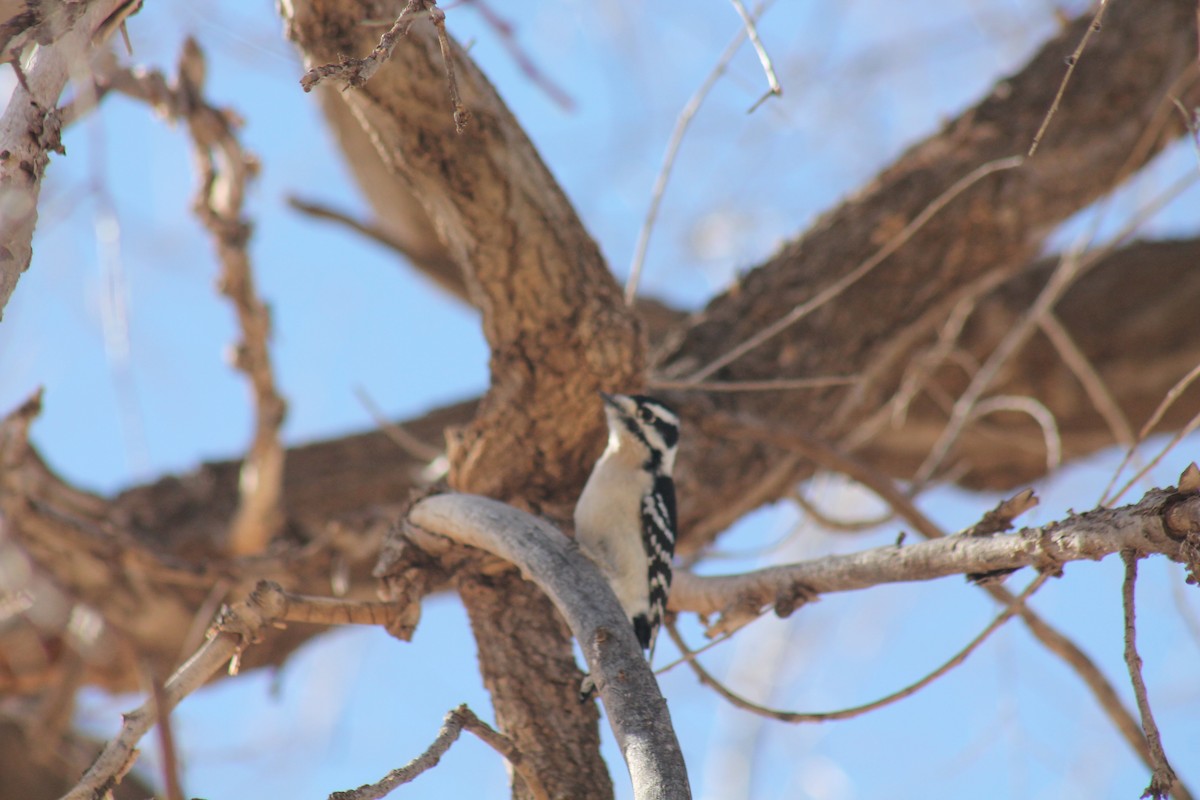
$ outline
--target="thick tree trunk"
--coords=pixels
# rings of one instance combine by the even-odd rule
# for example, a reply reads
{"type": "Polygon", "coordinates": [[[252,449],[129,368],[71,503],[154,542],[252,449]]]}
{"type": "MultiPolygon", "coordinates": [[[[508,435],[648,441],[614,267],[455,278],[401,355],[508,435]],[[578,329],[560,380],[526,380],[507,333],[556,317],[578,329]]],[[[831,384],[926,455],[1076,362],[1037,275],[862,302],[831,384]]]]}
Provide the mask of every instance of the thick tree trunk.
{"type": "MultiPolygon", "coordinates": [[[[554,766],[539,772],[550,796],[600,800],[613,796],[612,781],[599,754],[599,717],[596,703],[581,703],[577,700],[582,675],[576,667],[570,632],[542,592],[510,570],[498,576],[466,575],[456,585],[468,613],[478,647],[480,667],[484,685],[492,696],[497,724],[512,737],[523,754],[537,764],[554,766]]],[[[524,798],[531,796],[514,773],[513,797],[524,798]]]]}

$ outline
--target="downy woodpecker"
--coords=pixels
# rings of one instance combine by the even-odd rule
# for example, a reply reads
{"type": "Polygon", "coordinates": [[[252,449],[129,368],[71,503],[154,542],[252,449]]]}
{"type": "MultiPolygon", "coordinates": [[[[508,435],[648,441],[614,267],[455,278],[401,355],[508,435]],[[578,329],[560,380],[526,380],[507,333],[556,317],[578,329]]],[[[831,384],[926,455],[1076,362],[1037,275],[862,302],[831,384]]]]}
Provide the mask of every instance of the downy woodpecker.
{"type": "MultiPolygon", "coordinates": [[[[679,435],[679,419],[673,411],[656,399],[639,395],[602,394],[609,432],[607,447],[595,465],[576,506],[574,516],[577,543],[605,575],[632,624],[636,637],[651,661],[658,631],[664,618],[672,574],[672,561],[676,537],[676,505],[672,473],[679,435]]],[[[590,695],[590,679],[586,680],[583,695],[590,695]]]]}

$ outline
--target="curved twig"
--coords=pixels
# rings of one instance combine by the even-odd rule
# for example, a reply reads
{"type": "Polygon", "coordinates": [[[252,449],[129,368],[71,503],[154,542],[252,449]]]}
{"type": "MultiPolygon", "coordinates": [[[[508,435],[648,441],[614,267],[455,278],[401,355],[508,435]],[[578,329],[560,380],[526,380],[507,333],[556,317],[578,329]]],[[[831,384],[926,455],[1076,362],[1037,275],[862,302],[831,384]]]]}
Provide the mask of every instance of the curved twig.
{"type": "Polygon", "coordinates": [[[1024,607],[1024,603],[1047,579],[1049,573],[1041,573],[987,626],[961,650],[940,666],[919,680],[897,691],[867,703],[831,712],[795,712],[773,709],[751,701],[732,691],[708,672],[694,657],[697,653],[691,650],[683,640],[674,623],[668,623],[667,631],[689,665],[702,683],[709,686],[735,706],[759,715],[789,723],[823,722],[849,719],[886,706],[912,695],[962,663],[985,641],[1024,607]]]}

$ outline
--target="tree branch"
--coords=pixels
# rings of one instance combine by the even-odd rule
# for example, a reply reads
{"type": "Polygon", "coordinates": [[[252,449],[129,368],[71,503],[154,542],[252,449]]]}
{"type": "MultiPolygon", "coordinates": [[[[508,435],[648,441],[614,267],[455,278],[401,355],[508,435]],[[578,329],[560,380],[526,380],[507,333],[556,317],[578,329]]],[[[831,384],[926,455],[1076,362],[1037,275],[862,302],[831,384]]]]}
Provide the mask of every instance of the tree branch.
{"type": "MultiPolygon", "coordinates": [[[[642,386],[645,357],[641,333],[596,245],[515,119],[478,68],[457,44],[450,47],[459,89],[476,122],[459,136],[445,108],[442,53],[432,24],[418,18],[387,64],[366,83],[340,95],[368,134],[385,171],[419,200],[451,259],[463,270],[472,302],[482,313],[484,334],[490,346],[492,387],[472,423],[450,439],[451,485],[459,490],[539,505],[571,503],[598,445],[602,423],[596,391],[642,386]],[[580,419],[595,419],[594,426],[576,424],[580,419]]],[[[292,0],[283,7],[288,36],[298,45],[308,65],[336,63],[341,53],[368,52],[375,44],[360,22],[369,4],[345,0],[292,0]]]]}
{"type": "Polygon", "coordinates": [[[195,204],[197,214],[214,239],[222,269],[218,284],[221,291],[233,304],[242,336],[234,351],[234,363],[250,380],[255,408],[255,428],[252,443],[240,473],[238,507],[229,527],[228,546],[233,555],[249,555],[265,551],[268,542],[283,528],[282,489],[285,452],[279,436],[287,406],[277,390],[269,353],[270,315],[255,288],[248,249],[252,226],[242,218],[242,207],[248,185],[259,166],[236,138],[230,114],[212,106],[204,97],[205,61],[197,43],[189,37],[184,42],[173,106],[179,109],[193,140],[193,148],[201,174],[201,186],[195,204]]]}
{"type": "MultiPolygon", "coordinates": [[[[980,103],[904,154],[868,187],[712,301],[659,360],[657,373],[668,380],[695,378],[739,343],[753,342],[762,331],[813,304],[805,317],[717,371],[713,379],[725,381],[771,380],[842,374],[862,375],[856,387],[810,392],[802,405],[784,393],[682,399],[684,420],[707,416],[715,408],[737,412],[767,424],[786,423],[828,441],[843,441],[882,411],[952,308],[967,297],[979,297],[1024,269],[1054,225],[1112,190],[1185,129],[1167,113],[1172,92],[1197,102],[1194,2],[1173,0],[1149,9],[1117,3],[1106,13],[1104,31],[1093,38],[1036,156],[1020,167],[991,174],[956,197],[871,270],[871,280],[858,281],[824,304],[813,303],[858,265],[868,264],[954,184],[982,166],[1024,152],[1049,108],[1062,74],[1062,60],[1091,24],[1091,14],[1072,23],[980,103]]],[[[768,473],[779,462],[762,451],[740,447],[720,449],[684,438],[679,464],[690,502],[681,503],[681,528],[704,543],[716,534],[709,521],[722,521],[731,496],[747,496],[770,480],[779,496],[792,485],[768,473]]],[[[969,456],[967,483],[1001,489],[1035,478],[1045,470],[1026,453],[1027,436],[988,437],[977,423],[950,456],[969,456]]],[[[919,428],[911,418],[901,428],[887,415],[855,443],[872,454],[900,442],[903,462],[887,463],[887,473],[901,478],[924,456],[945,423],[945,413],[923,402],[919,428]]],[[[1060,363],[1048,373],[1011,369],[1016,380],[1075,380],[1060,363]]],[[[1095,425],[1088,405],[1088,452],[1112,441],[1110,432],[1095,425]]],[[[1073,421],[1082,415],[1047,392],[1032,395],[1073,421]]],[[[974,316],[990,343],[996,340],[993,318],[974,316]]],[[[963,384],[947,372],[943,382],[957,395],[963,384]]],[[[1085,329],[1120,316],[1097,317],[1095,305],[1085,329]]],[[[1064,314],[1060,316],[1086,353],[1084,339],[1064,314]]],[[[1092,272],[1080,292],[1096,300],[1086,284],[1099,279],[1092,272]]],[[[995,384],[996,394],[1026,395],[995,384]]],[[[809,473],[801,464],[790,476],[799,480],[809,473]]],[[[1170,353],[1193,348],[1179,340],[1170,353]]],[[[1069,456],[1083,440],[1066,443],[1069,456]]],[[[1029,304],[1005,309],[1020,314],[1029,304]]],[[[1046,359],[1034,351],[1027,360],[1046,359]]]]}
{"type": "Polygon", "coordinates": [[[635,798],[690,798],[687,774],[666,706],[626,618],[605,580],[573,543],[546,522],[497,501],[470,495],[439,495],[419,501],[408,514],[409,524],[491,553],[514,564],[551,599],[579,641],[606,708],[608,719],[630,772],[635,798]]]}
{"type": "Polygon", "coordinates": [[[42,180],[51,152],[64,153],[60,139],[61,123],[56,106],[71,72],[82,68],[94,45],[101,44],[131,12],[140,6],[140,0],[93,0],[82,5],[82,13],[68,13],[61,9],[47,13],[38,28],[39,45],[27,63],[19,65],[23,80],[19,81],[0,120],[0,194],[3,198],[4,213],[0,215],[0,319],[22,273],[29,267],[32,257],[32,238],[38,215],[37,208],[42,180]]]}
{"type": "Polygon", "coordinates": [[[1097,559],[1129,549],[1145,554],[1157,553],[1184,564],[1188,558],[1185,542],[1200,535],[1194,516],[1200,512],[1200,495],[1180,496],[1173,488],[1148,492],[1140,502],[1115,509],[1101,508],[1038,527],[1022,529],[1010,535],[956,535],[910,545],[893,545],[841,556],[828,556],[810,561],[724,576],[699,576],[685,571],[675,575],[669,605],[672,610],[723,615],[709,630],[710,637],[740,626],[771,606],[779,616],[786,617],[802,602],[824,593],[859,590],[886,583],[930,580],[955,574],[986,573],[1027,567],[1055,571],[1065,562],[1097,559]]]}
{"type": "Polygon", "coordinates": [[[1139,553],[1131,548],[1121,553],[1125,566],[1125,576],[1122,587],[1122,594],[1124,614],[1124,655],[1153,764],[1152,780],[1142,797],[1164,798],[1171,794],[1178,779],[1165,754],[1159,730],[1153,716],[1141,670],[1142,662],[1136,648],[1135,586],[1139,553]]]}
{"type": "Polygon", "coordinates": [[[385,796],[400,785],[410,782],[422,773],[435,766],[459,737],[463,729],[470,731],[512,764],[529,786],[534,800],[549,800],[549,795],[531,770],[523,769],[524,763],[520,753],[510,739],[497,732],[477,717],[464,703],[447,713],[443,725],[434,741],[426,751],[409,763],[391,772],[378,782],[351,791],[335,792],[330,795],[329,800],[376,800],[385,796]]]}
{"type": "Polygon", "coordinates": [[[137,709],[124,715],[121,731],[106,747],[75,788],[64,796],[63,800],[96,800],[103,797],[132,768],[137,756],[136,745],[161,715],[165,715],[186,696],[200,687],[224,664],[236,659],[240,651],[281,615],[285,607],[282,595],[274,584],[263,584],[244,602],[226,611],[214,629],[214,635],[164,683],[160,694],[164,707],[157,710],[153,696],[137,709]]]}

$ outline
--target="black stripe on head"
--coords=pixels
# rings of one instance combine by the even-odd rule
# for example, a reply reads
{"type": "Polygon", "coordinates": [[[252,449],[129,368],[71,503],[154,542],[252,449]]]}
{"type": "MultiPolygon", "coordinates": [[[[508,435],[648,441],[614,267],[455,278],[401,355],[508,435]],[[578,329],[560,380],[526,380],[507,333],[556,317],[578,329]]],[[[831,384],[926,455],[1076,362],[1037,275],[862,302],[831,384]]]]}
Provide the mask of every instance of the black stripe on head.
{"type": "Polygon", "coordinates": [[[679,416],[671,407],[655,398],[645,395],[629,395],[630,399],[634,401],[639,412],[646,414],[647,418],[643,418],[642,423],[651,425],[658,433],[667,447],[675,447],[679,439],[679,416]]]}

